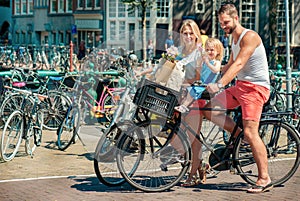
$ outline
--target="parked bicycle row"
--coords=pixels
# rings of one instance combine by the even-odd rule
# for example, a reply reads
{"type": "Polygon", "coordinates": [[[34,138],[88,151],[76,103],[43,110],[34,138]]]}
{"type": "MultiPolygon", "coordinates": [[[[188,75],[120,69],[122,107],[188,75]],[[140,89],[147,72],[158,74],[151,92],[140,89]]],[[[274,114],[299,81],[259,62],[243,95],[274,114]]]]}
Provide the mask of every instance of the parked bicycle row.
{"type": "MultiPolygon", "coordinates": [[[[129,85],[130,72],[124,68],[116,70],[110,70],[99,72],[92,69],[88,71],[66,73],[56,77],[50,76],[41,77],[36,71],[29,70],[25,70],[21,68],[16,68],[12,70],[11,76],[3,77],[4,88],[2,98],[3,98],[0,110],[3,128],[1,142],[1,155],[4,161],[11,161],[17,152],[22,139],[31,143],[31,146],[38,146],[40,142],[41,136],[42,129],[52,130],[57,132],[57,144],[59,149],[64,150],[74,138],[66,141],[65,133],[70,132],[76,134],[83,122],[94,119],[106,126],[111,119],[114,111],[118,103],[118,98],[124,89],[125,85],[129,85]],[[78,117],[82,118],[82,122],[71,128],[68,124],[69,112],[77,107],[78,109],[78,117]],[[33,119],[39,117],[38,121],[33,119]]],[[[89,62],[88,67],[93,69],[93,63],[89,62]]],[[[79,120],[75,122],[79,123],[79,120]]]]}
{"type": "Polygon", "coordinates": [[[125,60],[122,58],[128,57],[133,62],[137,63],[137,57],[131,52],[121,48],[118,49],[121,51],[116,51],[116,49],[110,49],[112,50],[104,49],[94,48],[90,50],[89,54],[88,54],[79,60],[76,53],[73,50],[72,57],[72,65],[70,65],[71,60],[70,55],[70,46],[50,46],[52,47],[44,46],[37,47],[35,46],[16,46],[18,47],[10,46],[0,46],[0,67],[4,70],[13,68],[18,67],[36,70],[55,70],[61,72],[68,72],[71,68],[74,70],[79,70],[82,66],[85,60],[93,61],[95,64],[95,68],[100,71],[107,69],[116,62],[121,62],[118,60],[125,60]]]}

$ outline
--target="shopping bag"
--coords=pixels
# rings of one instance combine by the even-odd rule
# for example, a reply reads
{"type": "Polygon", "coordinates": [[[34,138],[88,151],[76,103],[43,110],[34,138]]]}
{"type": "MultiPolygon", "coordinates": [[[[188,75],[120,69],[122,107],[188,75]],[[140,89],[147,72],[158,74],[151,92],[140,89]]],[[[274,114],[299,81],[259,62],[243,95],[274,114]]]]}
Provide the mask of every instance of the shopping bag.
{"type": "Polygon", "coordinates": [[[176,64],[177,63],[174,63],[165,59],[161,59],[161,60],[158,65],[159,65],[157,70],[155,74],[155,82],[161,85],[165,86],[176,64]]]}
{"type": "Polygon", "coordinates": [[[176,91],[180,91],[182,85],[185,79],[185,73],[184,64],[183,66],[181,61],[177,62],[169,77],[168,81],[167,79],[166,87],[170,88],[176,91]]]}

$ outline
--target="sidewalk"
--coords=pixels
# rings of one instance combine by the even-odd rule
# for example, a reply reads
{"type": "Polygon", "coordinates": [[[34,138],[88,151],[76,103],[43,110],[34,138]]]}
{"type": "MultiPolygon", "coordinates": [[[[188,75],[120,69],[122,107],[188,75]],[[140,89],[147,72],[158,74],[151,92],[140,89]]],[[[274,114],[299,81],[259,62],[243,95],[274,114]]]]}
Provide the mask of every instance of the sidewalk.
{"type": "Polygon", "coordinates": [[[93,152],[98,141],[100,135],[97,129],[93,128],[84,128],[82,137],[86,146],[84,147],[79,141],[64,152],[57,150],[55,145],[56,135],[54,132],[45,132],[42,146],[38,148],[36,154],[32,159],[22,153],[12,161],[8,162],[4,162],[0,161],[0,201],[7,201],[37,200],[46,201],[67,201],[76,200],[81,201],[106,200],[110,201],[137,200],[149,201],[156,200],[166,201],[170,200],[195,200],[199,201],[204,200],[275,200],[299,200],[300,196],[300,170],[298,169],[295,175],[281,187],[277,187],[269,192],[255,195],[246,193],[247,185],[238,175],[231,175],[228,171],[219,173],[217,178],[208,178],[207,184],[189,188],[180,187],[179,184],[166,192],[152,193],[147,193],[134,189],[127,184],[117,187],[111,188],[100,183],[94,173],[93,164],[93,152]]]}

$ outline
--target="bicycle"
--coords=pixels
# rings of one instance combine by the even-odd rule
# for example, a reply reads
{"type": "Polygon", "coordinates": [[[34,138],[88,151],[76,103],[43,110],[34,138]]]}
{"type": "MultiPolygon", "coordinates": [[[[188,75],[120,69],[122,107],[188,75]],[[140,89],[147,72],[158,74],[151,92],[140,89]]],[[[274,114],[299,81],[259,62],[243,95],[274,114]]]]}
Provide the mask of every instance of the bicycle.
{"type": "MultiPolygon", "coordinates": [[[[59,87],[56,84],[55,88],[49,89],[50,83],[53,83],[55,78],[50,76],[46,81],[35,72],[31,70],[26,69],[15,68],[12,72],[12,76],[5,79],[5,85],[11,86],[16,85],[20,89],[32,91],[37,93],[44,94],[50,97],[47,101],[42,102],[41,104],[44,109],[44,122],[43,127],[49,130],[57,130],[58,126],[64,118],[66,110],[70,104],[70,100],[68,96],[60,89],[61,83],[59,87]]],[[[5,98],[2,103],[0,109],[0,114],[2,122],[5,122],[9,115],[16,109],[20,108],[23,96],[19,93],[15,93],[5,92],[5,98]]]]}
{"type": "Polygon", "coordinates": [[[120,175],[117,173],[116,175],[106,174],[108,169],[112,170],[116,170],[117,168],[113,163],[109,164],[108,162],[114,161],[114,154],[117,141],[122,132],[133,125],[131,121],[130,121],[135,114],[136,108],[135,104],[133,102],[133,97],[136,91],[137,80],[134,75],[132,69],[128,69],[128,73],[124,76],[127,81],[125,91],[121,93],[121,97],[118,103],[118,106],[114,113],[113,117],[108,128],[103,130],[103,134],[99,140],[95,150],[94,163],[94,169],[99,181],[103,183],[108,186],[116,186],[122,183],[119,179],[120,175]],[[117,177],[117,179],[113,178],[117,177]]]}
{"type": "Polygon", "coordinates": [[[43,95],[20,89],[13,88],[8,86],[4,86],[7,88],[15,91],[23,95],[24,97],[22,101],[20,109],[14,111],[8,118],[3,129],[1,139],[1,148],[0,150],[2,159],[5,161],[9,161],[13,159],[17,153],[19,149],[22,139],[26,140],[25,141],[25,152],[32,157],[35,150],[37,146],[40,146],[42,136],[43,116],[43,111],[39,108],[40,101],[48,97],[43,95]]]}
{"type": "MultiPolygon", "coordinates": [[[[94,84],[93,80],[87,80],[83,81],[85,73],[82,73],[76,81],[73,89],[72,102],[67,111],[64,119],[57,132],[58,137],[57,142],[59,150],[64,150],[68,148],[71,144],[75,142],[75,137],[78,136],[80,140],[79,133],[81,123],[85,118],[87,107],[91,111],[97,116],[101,116],[105,115],[106,119],[108,119],[108,123],[111,119],[113,114],[117,107],[117,101],[116,97],[119,97],[119,95],[125,88],[110,88],[109,84],[111,80],[106,79],[99,81],[103,83],[103,89],[100,96],[99,101],[95,100],[93,95],[89,93],[88,89],[92,88],[94,84]],[[96,106],[93,105],[96,104],[96,106]]],[[[119,74],[121,75],[124,73],[120,72],[119,74]]],[[[103,74],[102,72],[98,74],[103,74]]]]}
{"type": "MultiPolygon", "coordinates": [[[[258,174],[256,164],[254,160],[250,146],[243,141],[243,131],[235,139],[233,136],[237,127],[242,125],[242,120],[238,117],[234,131],[230,136],[230,141],[229,145],[223,144],[213,147],[206,141],[202,132],[199,133],[199,138],[197,138],[197,133],[185,122],[181,120],[173,110],[173,106],[170,111],[171,115],[164,115],[151,104],[158,102],[160,106],[161,99],[157,98],[155,94],[147,93],[145,98],[138,95],[138,99],[143,101],[137,101],[138,109],[148,113],[148,118],[144,121],[125,130],[118,141],[115,154],[115,158],[119,172],[123,177],[118,179],[120,182],[124,180],[136,188],[146,192],[151,192],[164,191],[170,189],[180,181],[186,173],[189,168],[191,157],[191,152],[190,143],[186,134],[186,130],[194,135],[210,153],[208,160],[212,170],[222,171],[229,170],[234,174],[237,174],[249,184],[255,184],[258,174]],[[157,126],[153,125],[149,114],[154,113],[168,118],[173,117],[173,120],[167,119],[167,123],[159,121],[157,126]],[[168,130],[167,137],[163,139],[159,137],[161,132],[167,129],[168,130]],[[147,128],[148,133],[143,133],[142,128],[147,128]],[[150,129],[154,127],[159,128],[154,132],[150,129]]],[[[282,184],[292,177],[299,165],[300,161],[300,143],[299,134],[297,130],[287,122],[283,120],[282,116],[290,114],[281,113],[281,118],[275,117],[271,118],[269,114],[260,121],[259,134],[266,146],[268,155],[269,171],[273,186],[277,186],[282,184]],[[288,154],[287,150],[289,145],[293,145],[293,152],[288,154]]],[[[140,92],[140,93],[148,88],[159,88],[171,92],[170,89],[163,88],[155,83],[147,82],[140,92]]],[[[217,110],[210,108],[205,108],[209,110],[217,110]]],[[[228,110],[220,110],[225,112],[228,110]]]]}

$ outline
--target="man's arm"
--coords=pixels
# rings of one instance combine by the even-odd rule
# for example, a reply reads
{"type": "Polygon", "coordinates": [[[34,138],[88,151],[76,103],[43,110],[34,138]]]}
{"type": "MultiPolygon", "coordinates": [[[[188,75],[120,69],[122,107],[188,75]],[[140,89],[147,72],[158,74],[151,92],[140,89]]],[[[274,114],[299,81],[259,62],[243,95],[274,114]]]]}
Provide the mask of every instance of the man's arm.
{"type": "MultiPolygon", "coordinates": [[[[225,86],[235,78],[240,70],[244,67],[247,62],[252,54],[253,54],[256,48],[260,45],[261,41],[261,39],[257,33],[253,31],[248,31],[242,39],[240,43],[240,51],[236,58],[236,59],[237,60],[233,61],[232,53],[231,55],[229,64],[225,66],[224,72],[225,72],[221,79],[217,82],[225,86]]],[[[210,84],[212,85],[208,85],[208,91],[212,93],[218,92],[219,88],[216,84],[210,84]]]]}
{"type": "Polygon", "coordinates": [[[219,83],[223,83],[223,86],[227,85],[230,81],[236,77],[238,73],[245,65],[249,59],[261,42],[261,40],[258,34],[253,31],[248,31],[242,39],[240,43],[240,51],[236,58],[236,59],[228,68],[225,73],[219,81],[219,83]]]}
{"type": "Polygon", "coordinates": [[[233,56],[231,51],[230,56],[230,57],[227,63],[227,64],[222,67],[222,74],[225,74],[228,69],[233,63],[233,56]]]}

